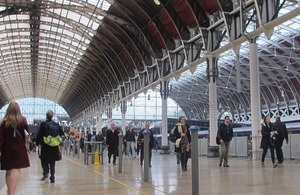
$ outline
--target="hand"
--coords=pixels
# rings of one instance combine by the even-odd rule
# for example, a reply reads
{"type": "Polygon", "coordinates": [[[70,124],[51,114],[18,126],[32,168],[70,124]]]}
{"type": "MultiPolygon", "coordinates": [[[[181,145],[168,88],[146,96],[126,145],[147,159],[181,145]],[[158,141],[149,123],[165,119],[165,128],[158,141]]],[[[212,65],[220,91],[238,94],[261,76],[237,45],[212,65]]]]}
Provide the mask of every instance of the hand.
{"type": "Polygon", "coordinates": [[[274,132],[269,133],[272,135],[274,135],[274,132]]]}
{"type": "Polygon", "coordinates": [[[278,132],[276,131],[273,132],[278,135],[278,132]]]}
{"type": "Polygon", "coordinates": [[[221,144],[225,143],[224,142],[221,138],[220,143],[221,144]]]}
{"type": "Polygon", "coordinates": [[[184,135],[185,137],[185,133],[181,133],[182,138],[184,135]]]}
{"type": "Polygon", "coordinates": [[[286,139],[286,144],[288,144],[288,139],[286,139]]]}

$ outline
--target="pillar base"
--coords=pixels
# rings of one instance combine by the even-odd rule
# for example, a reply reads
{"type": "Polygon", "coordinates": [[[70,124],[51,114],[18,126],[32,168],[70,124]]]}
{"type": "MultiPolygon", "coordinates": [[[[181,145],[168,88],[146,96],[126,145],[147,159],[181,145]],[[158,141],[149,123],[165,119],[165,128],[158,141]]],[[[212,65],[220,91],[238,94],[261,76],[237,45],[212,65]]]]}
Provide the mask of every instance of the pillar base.
{"type": "Polygon", "coordinates": [[[160,154],[170,154],[169,146],[161,146],[161,149],[160,154]]]}
{"type": "Polygon", "coordinates": [[[207,156],[208,158],[219,157],[220,153],[219,152],[219,146],[208,146],[208,152],[207,156]]]}

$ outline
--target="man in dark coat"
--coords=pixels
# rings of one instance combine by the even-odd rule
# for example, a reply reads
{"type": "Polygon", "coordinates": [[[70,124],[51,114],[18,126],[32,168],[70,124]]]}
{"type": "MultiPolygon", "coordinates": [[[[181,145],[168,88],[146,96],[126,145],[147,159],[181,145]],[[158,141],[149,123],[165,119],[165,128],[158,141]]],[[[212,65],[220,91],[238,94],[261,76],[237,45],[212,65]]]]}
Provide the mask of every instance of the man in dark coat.
{"type": "Polygon", "coordinates": [[[219,130],[218,128],[217,136],[219,139],[220,140],[221,152],[219,160],[220,161],[219,166],[221,167],[222,165],[223,159],[224,161],[223,167],[230,167],[228,164],[228,155],[230,147],[230,141],[232,140],[233,134],[233,129],[231,124],[230,123],[230,118],[229,116],[225,116],[224,123],[220,125],[219,130]]]}
{"type": "Polygon", "coordinates": [[[41,123],[37,137],[36,143],[41,149],[41,153],[40,157],[43,170],[43,176],[41,180],[43,181],[48,178],[49,170],[49,165],[50,167],[50,174],[51,174],[50,178],[50,182],[53,183],[55,182],[55,176],[54,178],[55,170],[55,161],[59,160],[59,154],[60,156],[59,147],[57,146],[51,146],[47,145],[44,141],[44,137],[53,136],[51,137],[63,136],[64,134],[62,129],[60,125],[52,120],[54,114],[52,110],[49,110],[46,115],[46,121],[41,123]]]}
{"type": "MultiPolygon", "coordinates": [[[[91,134],[91,130],[89,130],[87,134],[86,139],[88,142],[91,142],[92,140],[92,136],[94,135],[91,134]]],[[[88,145],[88,152],[92,152],[92,149],[90,148],[92,148],[90,143],[88,145]]]]}
{"type": "Polygon", "coordinates": [[[274,145],[275,146],[277,159],[279,164],[282,164],[284,159],[282,149],[282,145],[285,138],[288,145],[288,133],[286,127],[286,125],[280,120],[280,116],[276,116],[275,118],[276,122],[274,123],[275,139],[276,137],[274,145]]]}
{"type": "Polygon", "coordinates": [[[116,158],[118,154],[118,147],[119,143],[118,138],[119,131],[115,128],[115,123],[113,122],[110,124],[111,128],[107,130],[106,142],[108,149],[108,161],[109,165],[111,161],[111,157],[113,154],[113,164],[116,165],[116,158]]]}
{"type": "Polygon", "coordinates": [[[141,167],[143,165],[144,155],[144,136],[143,131],[148,130],[150,131],[149,138],[150,138],[149,143],[149,167],[151,167],[151,160],[152,154],[152,150],[154,147],[154,140],[153,133],[150,129],[149,126],[150,128],[150,123],[147,122],[145,125],[145,129],[141,131],[140,135],[139,133],[139,138],[138,138],[140,146],[141,146],[141,150],[140,163],[141,167]]]}

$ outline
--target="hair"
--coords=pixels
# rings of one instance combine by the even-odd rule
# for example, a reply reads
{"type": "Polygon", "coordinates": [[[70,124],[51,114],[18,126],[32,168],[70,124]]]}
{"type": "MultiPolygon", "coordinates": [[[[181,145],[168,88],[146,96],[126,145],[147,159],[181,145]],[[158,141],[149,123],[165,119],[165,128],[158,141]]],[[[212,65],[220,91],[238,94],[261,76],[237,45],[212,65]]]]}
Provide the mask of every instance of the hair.
{"type": "Polygon", "coordinates": [[[230,119],[230,115],[229,117],[228,115],[224,117],[224,120],[228,119],[226,118],[230,119]]]}
{"type": "Polygon", "coordinates": [[[22,123],[23,119],[23,117],[21,113],[19,105],[15,102],[11,102],[8,107],[6,111],[5,116],[3,120],[4,123],[5,121],[5,127],[11,127],[16,128],[22,123]]]}
{"type": "Polygon", "coordinates": [[[180,116],[178,120],[179,124],[180,123],[182,118],[186,119],[185,118],[184,116],[180,116]]]}
{"type": "Polygon", "coordinates": [[[269,115],[265,115],[263,119],[264,124],[267,125],[266,118],[270,116],[269,115]]]}
{"type": "Polygon", "coordinates": [[[48,110],[46,114],[46,118],[49,120],[52,120],[54,113],[52,110],[48,110]]]}
{"type": "Polygon", "coordinates": [[[276,121],[280,121],[280,116],[278,115],[275,117],[276,121]]]}

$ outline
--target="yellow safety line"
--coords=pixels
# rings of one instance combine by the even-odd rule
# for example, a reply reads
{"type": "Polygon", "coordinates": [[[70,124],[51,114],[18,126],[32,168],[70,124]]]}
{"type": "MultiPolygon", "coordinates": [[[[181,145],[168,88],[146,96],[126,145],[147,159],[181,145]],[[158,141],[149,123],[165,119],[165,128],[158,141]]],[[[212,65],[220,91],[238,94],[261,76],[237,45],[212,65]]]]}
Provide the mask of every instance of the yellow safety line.
{"type": "Polygon", "coordinates": [[[98,171],[94,171],[95,173],[107,178],[113,181],[126,187],[137,191],[145,195],[149,195],[149,194],[138,189],[125,183],[123,183],[123,182],[113,178],[102,173],[98,171]]]}
{"type": "MultiPolygon", "coordinates": [[[[114,178],[106,175],[98,171],[95,171],[93,172],[104,177],[108,178],[108,179],[113,181],[130,189],[132,189],[141,193],[141,194],[148,195],[149,195],[149,194],[138,189],[125,183],[114,178]]],[[[87,169],[89,167],[84,165],[83,165],[69,158],[65,157],[62,158],[64,158],[75,164],[87,169]]]]}
{"type": "Polygon", "coordinates": [[[89,168],[88,167],[77,162],[69,158],[66,157],[62,157],[74,163],[75,164],[76,164],[85,168],[89,168]]]}

